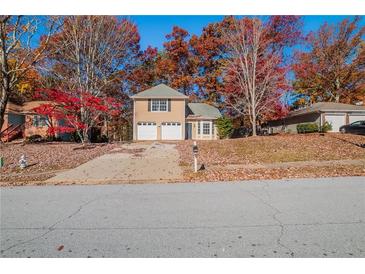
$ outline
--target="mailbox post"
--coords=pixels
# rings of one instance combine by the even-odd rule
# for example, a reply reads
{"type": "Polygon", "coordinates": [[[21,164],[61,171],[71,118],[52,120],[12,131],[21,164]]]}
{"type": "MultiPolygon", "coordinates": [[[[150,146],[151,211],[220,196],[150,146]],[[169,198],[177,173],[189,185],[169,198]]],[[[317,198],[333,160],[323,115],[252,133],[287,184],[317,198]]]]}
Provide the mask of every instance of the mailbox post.
{"type": "Polygon", "coordinates": [[[193,144],[193,148],[194,164],[194,172],[196,173],[198,170],[197,156],[198,154],[198,147],[196,142],[195,140],[193,144]]]}

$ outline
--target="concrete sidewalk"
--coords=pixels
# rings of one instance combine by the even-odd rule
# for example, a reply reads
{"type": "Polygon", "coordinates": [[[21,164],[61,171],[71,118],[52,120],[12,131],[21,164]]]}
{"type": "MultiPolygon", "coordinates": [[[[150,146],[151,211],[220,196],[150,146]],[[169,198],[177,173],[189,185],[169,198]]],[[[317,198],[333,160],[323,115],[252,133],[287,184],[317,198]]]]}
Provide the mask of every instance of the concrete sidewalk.
{"type": "Polygon", "coordinates": [[[179,155],[174,144],[163,144],[155,142],[151,144],[139,143],[125,144],[119,149],[115,149],[112,153],[103,155],[73,169],[60,173],[54,177],[50,178],[46,182],[54,184],[63,183],[91,184],[102,183],[117,183],[126,182],[131,183],[136,182],[163,182],[168,181],[170,182],[182,180],[182,170],[179,164],[179,155]],[[134,150],[139,152],[130,152],[134,150]]]}

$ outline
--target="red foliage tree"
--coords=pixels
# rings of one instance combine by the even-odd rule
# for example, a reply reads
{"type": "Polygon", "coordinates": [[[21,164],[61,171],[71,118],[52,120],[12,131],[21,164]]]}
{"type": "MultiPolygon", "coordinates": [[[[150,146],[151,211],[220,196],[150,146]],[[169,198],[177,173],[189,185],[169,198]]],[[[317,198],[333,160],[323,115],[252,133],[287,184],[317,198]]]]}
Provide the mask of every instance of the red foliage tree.
{"type": "Polygon", "coordinates": [[[34,108],[35,112],[48,118],[48,132],[50,136],[54,136],[57,133],[74,133],[76,132],[82,143],[88,142],[89,138],[88,134],[92,125],[98,125],[104,116],[113,117],[118,117],[121,113],[121,103],[114,98],[110,97],[97,97],[88,92],[78,92],[76,97],[75,93],[51,89],[43,90],[37,94],[38,98],[46,99],[50,102],[43,104],[38,107],[34,108]],[[87,110],[88,117],[84,117],[80,114],[82,109],[87,110]]]}

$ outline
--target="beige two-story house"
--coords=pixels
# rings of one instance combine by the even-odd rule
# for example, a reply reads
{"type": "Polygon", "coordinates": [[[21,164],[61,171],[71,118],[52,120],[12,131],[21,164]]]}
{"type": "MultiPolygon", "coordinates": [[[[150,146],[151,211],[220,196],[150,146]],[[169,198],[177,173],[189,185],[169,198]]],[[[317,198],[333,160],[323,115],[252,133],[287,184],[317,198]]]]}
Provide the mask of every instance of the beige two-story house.
{"type": "Polygon", "coordinates": [[[161,84],[130,97],[133,99],[133,140],[178,140],[189,139],[210,140],[218,138],[215,122],[221,115],[218,109],[210,105],[202,103],[188,103],[188,97],[181,93],[163,84],[161,84]]]}

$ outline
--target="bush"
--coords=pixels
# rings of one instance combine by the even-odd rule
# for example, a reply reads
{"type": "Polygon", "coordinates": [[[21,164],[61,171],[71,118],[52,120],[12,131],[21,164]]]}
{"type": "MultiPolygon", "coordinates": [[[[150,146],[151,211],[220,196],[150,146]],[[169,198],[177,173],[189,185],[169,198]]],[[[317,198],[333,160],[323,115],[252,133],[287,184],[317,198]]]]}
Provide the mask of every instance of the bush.
{"type": "Polygon", "coordinates": [[[319,132],[319,127],[317,123],[304,123],[302,124],[298,124],[297,127],[297,132],[300,133],[308,133],[319,132]]]}
{"type": "Polygon", "coordinates": [[[220,117],[222,118],[218,118],[216,122],[218,136],[221,138],[229,138],[233,132],[234,129],[233,126],[232,122],[229,118],[225,117],[220,117]]]}
{"type": "Polygon", "coordinates": [[[36,135],[32,135],[28,137],[26,137],[26,142],[29,143],[37,143],[44,142],[45,140],[41,135],[35,134],[36,135]]]}
{"type": "Polygon", "coordinates": [[[321,129],[321,132],[325,133],[331,130],[332,130],[332,125],[326,121],[323,125],[321,129]]]}

